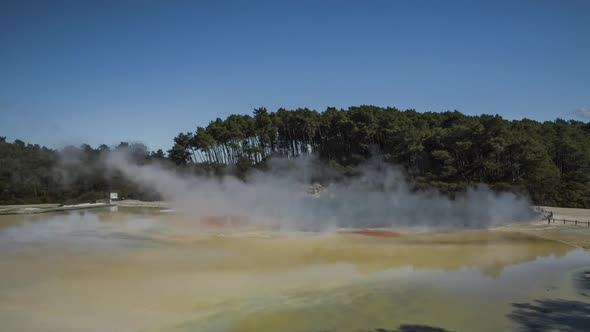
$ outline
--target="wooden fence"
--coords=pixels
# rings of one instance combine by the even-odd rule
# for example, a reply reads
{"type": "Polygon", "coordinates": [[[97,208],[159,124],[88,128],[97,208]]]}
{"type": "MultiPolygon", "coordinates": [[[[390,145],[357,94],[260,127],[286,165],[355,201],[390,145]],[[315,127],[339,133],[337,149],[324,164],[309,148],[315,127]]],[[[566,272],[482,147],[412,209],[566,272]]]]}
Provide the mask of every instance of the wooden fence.
{"type": "Polygon", "coordinates": [[[549,224],[554,223],[563,223],[564,225],[567,223],[573,223],[576,225],[580,224],[582,227],[584,224],[588,227],[590,227],[590,219],[589,221],[583,220],[579,220],[573,219],[575,220],[568,219],[562,218],[564,219],[554,218],[553,216],[553,212],[549,211],[546,211],[545,209],[538,207],[534,207],[534,211],[538,213],[543,220],[547,220],[548,225],[549,224]]]}
{"type": "Polygon", "coordinates": [[[569,223],[573,223],[576,225],[580,224],[581,225],[586,224],[587,227],[590,227],[590,221],[571,220],[567,219],[563,219],[547,218],[548,224],[553,223],[559,223],[563,222],[563,224],[569,223]]]}

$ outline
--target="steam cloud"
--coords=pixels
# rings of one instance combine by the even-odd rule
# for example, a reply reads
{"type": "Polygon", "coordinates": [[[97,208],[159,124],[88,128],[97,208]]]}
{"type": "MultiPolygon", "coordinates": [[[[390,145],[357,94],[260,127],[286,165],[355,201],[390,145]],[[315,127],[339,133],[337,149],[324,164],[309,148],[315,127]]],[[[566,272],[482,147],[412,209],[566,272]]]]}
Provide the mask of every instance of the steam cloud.
{"type": "MultiPolygon", "coordinates": [[[[312,174],[318,174],[317,166],[305,158],[293,161],[277,160],[271,163],[271,172],[254,172],[244,181],[231,176],[217,178],[194,176],[183,176],[154,164],[141,166],[131,163],[124,154],[111,154],[106,161],[107,167],[121,171],[130,180],[143,187],[157,192],[175,208],[183,212],[201,215],[223,216],[234,215],[247,217],[257,224],[278,226],[282,228],[317,230],[339,227],[391,227],[408,226],[431,227],[459,227],[480,228],[521,221],[530,221],[533,217],[528,199],[511,193],[496,193],[483,186],[472,189],[452,200],[435,192],[412,192],[400,171],[381,163],[370,163],[358,169],[361,175],[328,185],[327,190],[317,197],[307,194],[312,174]]],[[[330,170],[320,169],[324,173],[330,170]]]]}
{"type": "Polygon", "coordinates": [[[581,118],[585,118],[590,119],[590,108],[581,108],[575,112],[576,115],[581,118]]]}

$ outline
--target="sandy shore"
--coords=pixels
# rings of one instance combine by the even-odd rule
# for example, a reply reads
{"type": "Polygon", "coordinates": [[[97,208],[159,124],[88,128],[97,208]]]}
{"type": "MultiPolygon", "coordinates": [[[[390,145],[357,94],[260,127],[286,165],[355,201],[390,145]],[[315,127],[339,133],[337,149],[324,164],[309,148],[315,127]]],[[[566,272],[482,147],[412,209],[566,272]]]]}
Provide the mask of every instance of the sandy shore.
{"type": "Polygon", "coordinates": [[[0,213],[6,211],[17,209],[27,209],[25,208],[32,209],[30,208],[36,209],[40,209],[53,208],[58,207],[59,204],[31,204],[27,205],[0,205],[0,213]]]}
{"type": "Polygon", "coordinates": [[[590,249],[590,227],[568,224],[564,225],[559,223],[555,224],[548,224],[543,221],[529,223],[511,224],[495,228],[495,230],[503,231],[518,232],[564,243],[576,247],[586,249],[590,249]]]}
{"type": "MultiPolygon", "coordinates": [[[[496,230],[518,232],[564,243],[576,247],[586,249],[590,249],[590,228],[585,223],[576,225],[572,223],[567,223],[557,222],[548,224],[546,220],[541,220],[528,223],[518,223],[497,227],[496,230]]],[[[547,212],[553,212],[555,219],[563,219],[583,221],[590,221],[590,209],[564,208],[556,207],[538,206],[547,212]]]]}
{"type": "Polygon", "coordinates": [[[154,208],[165,209],[170,208],[170,204],[168,202],[158,201],[149,202],[136,200],[123,200],[121,201],[113,201],[110,203],[85,203],[69,205],[49,204],[36,204],[14,205],[0,205],[0,215],[30,214],[34,214],[75,210],[114,206],[144,208],[154,208]]]}
{"type": "Polygon", "coordinates": [[[35,214],[51,212],[55,212],[75,210],[94,208],[105,207],[112,206],[112,204],[106,203],[81,203],[83,204],[68,205],[48,204],[19,205],[10,205],[0,206],[0,215],[28,214],[35,214]]]}

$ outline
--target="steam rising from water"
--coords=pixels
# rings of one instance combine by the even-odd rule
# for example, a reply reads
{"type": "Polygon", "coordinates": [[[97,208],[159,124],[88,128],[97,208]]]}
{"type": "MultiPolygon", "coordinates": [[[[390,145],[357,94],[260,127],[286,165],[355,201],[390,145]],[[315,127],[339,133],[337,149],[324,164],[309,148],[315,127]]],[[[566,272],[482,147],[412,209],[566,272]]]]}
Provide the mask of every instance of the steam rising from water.
{"type": "Polygon", "coordinates": [[[391,227],[408,226],[431,227],[487,227],[508,223],[531,220],[533,216],[528,199],[511,193],[496,193],[483,186],[468,191],[452,200],[435,192],[412,192],[400,171],[384,164],[370,163],[359,169],[360,175],[328,186],[317,198],[306,193],[313,173],[318,171],[308,158],[294,161],[274,161],[269,172],[253,172],[245,182],[232,176],[217,178],[194,176],[183,176],[154,164],[141,166],[131,163],[124,154],[112,154],[106,161],[106,166],[120,171],[129,179],[139,185],[158,193],[178,210],[203,216],[244,216],[257,224],[277,226],[290,229],[310,229],[317,230],[338,227],[391,227]],[[291,167],[284,167],[289,163],[296,163],[291,167]]]}

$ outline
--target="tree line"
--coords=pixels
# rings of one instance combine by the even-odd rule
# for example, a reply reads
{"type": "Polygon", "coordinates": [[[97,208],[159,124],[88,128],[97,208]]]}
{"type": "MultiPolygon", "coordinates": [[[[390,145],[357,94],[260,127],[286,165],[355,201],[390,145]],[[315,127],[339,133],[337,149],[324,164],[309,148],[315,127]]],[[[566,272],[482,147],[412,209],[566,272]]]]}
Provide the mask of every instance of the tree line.
{"type": "MultiPolygon", "coordinates": [[[[266,161],[273,157],[294,158],[304,155],[311,155],[344,171],[377,156],[389,163],[401,166],[412,181],[415,190],[434,189],[451,196],[475,184],[486,183],[494,190],[527,192],[536,204],[590,208],[590,124],[578,121],[558,119],[554,121],[539,122],[527,119],[509,121],[498,115],[467,116],[459,112],[426,113],[365,105],[346,109],[327,108],[323,113],[305,108],[292,110],[280,109],[271,113],[264,108],[255,109],[252,115],[233,115],[212,121],[205,127],[197,127],[194,132],[179,133],[174,139],[172,148],[166,154],[162,151],[150,152],[143,146],[135,144],[137,162],[165,162],[179,169],[217,174],[231,172],[243,177],[251,168],[264,168],[266,161]]],[[[12,143],[1,140],[0,145],[0,202],[37,199],[56,199],[65,193],[56,189],[52,191],[44,188],[61,188],[62,179],[56,179],[51,167],[59,161],[57,151],[19,141],[12,143]],[[17,168],[10,167],[11,163],[21,163],[17,168]]],[[[121,186],[129,188],[127,195],[143,198],[147,195],[120,178],[113,184],[112,177],[98,167],[86,167],[94,171],[82,174],[76,180],[76,190],[67,197],[90,192],[102,192],[106,187],[121,186]]],[[[106,146],[95,148],[83,145],[77,148],[70,147],[91,165],[97,154],[108,153],[106,146]]]]}
{"type": "Polygon", "coordinates": [[[120,150],[125,150],[135,164],[143,164],[158,161],[167,162],[166,156],[163,151],[149,152],[144,144],[131,144],[124,142],[113,148],[104,145],[94,148],[87,144],[83,144],[79,147],[68,146],[59,151],[51,149],[35,144],[28,144],[18,139],[11,143],[7,142],[5,137],[0,137],[0,204],[64,203],[69,204],[92,201],[106,198],[109,192],[116,191],[126,197],[149,200],[158,198],[156,194],[148,191],[127,180],[120,172],[107,168],[103,161],[110,153],[120,150]]]}

